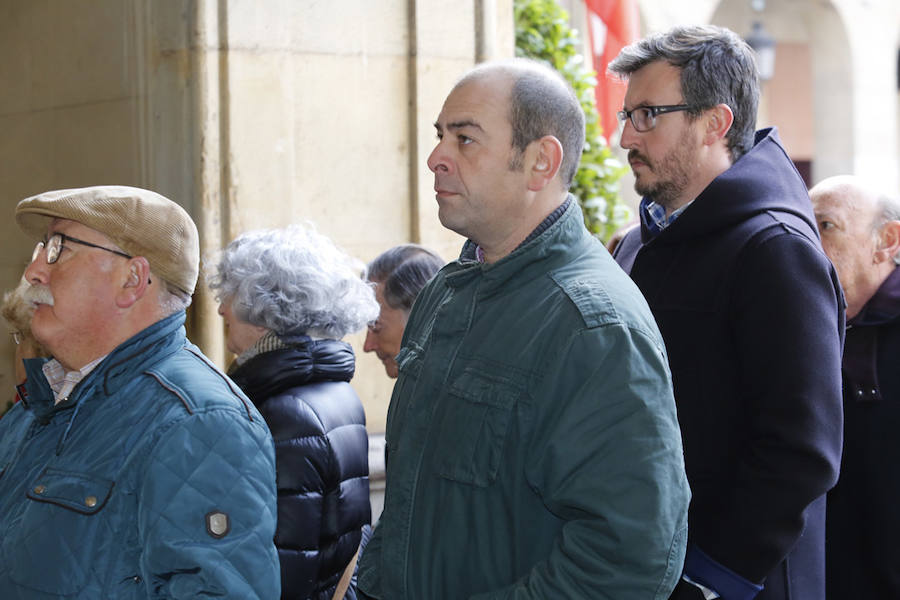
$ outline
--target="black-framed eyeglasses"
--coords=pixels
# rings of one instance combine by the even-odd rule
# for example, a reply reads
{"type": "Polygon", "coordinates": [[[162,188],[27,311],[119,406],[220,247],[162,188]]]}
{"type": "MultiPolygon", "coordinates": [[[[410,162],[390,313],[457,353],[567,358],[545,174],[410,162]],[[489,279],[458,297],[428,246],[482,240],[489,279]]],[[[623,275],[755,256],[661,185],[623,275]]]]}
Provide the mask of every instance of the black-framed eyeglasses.
{"type": "Polygon", "coordinates": [[[635,130],[639,132],[646,132],[652,130],[656,125],[656,117],[661,114],[690,110],[696,107],[685,104],[678,105],[644,106],[635,108],[630,111],[618,111],[617,116],[619,121],[624,123],[626,119],[630,119],[635,130]]]}
{"type": "Polygon", "coordinates": [[[81,240],[62,233],[55,233],[49,237],[48,241],[42,241],[37,243],[32,256],[32,262],[37,258],[42,250],[46,248],[46,260],[47,264],[54,264],[58,259],[62,249],[66,243],[72,243],[103,250],[130,259],[133,257],[123,252],[81,240]]]}

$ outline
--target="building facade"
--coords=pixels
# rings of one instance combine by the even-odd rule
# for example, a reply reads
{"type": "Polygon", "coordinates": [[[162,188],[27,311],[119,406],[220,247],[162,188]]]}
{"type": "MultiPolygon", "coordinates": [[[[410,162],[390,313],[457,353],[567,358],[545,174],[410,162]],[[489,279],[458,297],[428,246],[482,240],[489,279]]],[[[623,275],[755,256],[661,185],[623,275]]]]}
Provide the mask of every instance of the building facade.
{"type": "MultiPolygon", "coordinates": [[[[204,256],[210,256],[242,231],[308,221],[364,262],[393,245],[415,240],[433,247],[449,260],[457,254],[461,239],[440,227],[426,159],[435,142],[433,122],[452,83],[477,61],[514,55],[513,0],[469,0],[451,3],[432,0],[265,0],[94,0],[0,0],[0,127],[0,206],[7,216],[0,220],[0,288],[13,288],[34,248],[11,219],[19,199],[47,190],[99,184],[127,184],[155,189],[185,206],[199,225],[204,256]]],[[[746,34],[758,19],[777,41],[775,78],[764,84],[759,126],[776,124],[793,160],[808,170],[811,184],[836,173],[855,173],[896,194],[900,180],[900,106],[898,102],[898,49],[900,45],[900,4],[894,0],[768,0],[760,13],[746,0],[695,0],[675,5],[665,0],[638,0],[642,32],[661,30],[679,23],[716,23],[746,34]]],[[[352,383],[365,402],[371,433],[382,432],[392,383],[374,356],[363,354],[361,334],[350,340],[358,354],[358,374],[352,383]]],[[[189,314],[189,334],[219,365],[227,362],[221,320],[204,285],[200,285],[189,314]]],[[[13,341],[8,335],[0,339],[0,382],[11,395],[13,341]]],[[[562,0],[577,27],[584,32],[584,0],[562,0]]],[[[636,203],[627,177],[621,187],[629,202],[636,203]]]]}

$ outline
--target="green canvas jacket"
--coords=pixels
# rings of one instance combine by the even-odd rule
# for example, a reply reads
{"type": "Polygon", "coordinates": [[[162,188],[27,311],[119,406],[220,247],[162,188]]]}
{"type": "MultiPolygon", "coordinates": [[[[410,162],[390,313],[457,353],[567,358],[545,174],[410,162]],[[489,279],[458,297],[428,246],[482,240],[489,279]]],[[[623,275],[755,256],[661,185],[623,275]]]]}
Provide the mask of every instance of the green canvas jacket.
{"type": "Polygon", "coordinates": [[[571,202],[563,215],[551,226],[494,265],[474,261],[474,244],[467,242],[461,258],[445,267],[421,293],[412,311],[398,359],[400,373],[390,404],[386,436],[388,452],[385,510],[360,563],[359,590],[375,599],[542,598],[666,599],[680,576],[685,549],[689,494],[666,354],[657,327],[640,292],[584,227],[578,203],[571,202]]]}

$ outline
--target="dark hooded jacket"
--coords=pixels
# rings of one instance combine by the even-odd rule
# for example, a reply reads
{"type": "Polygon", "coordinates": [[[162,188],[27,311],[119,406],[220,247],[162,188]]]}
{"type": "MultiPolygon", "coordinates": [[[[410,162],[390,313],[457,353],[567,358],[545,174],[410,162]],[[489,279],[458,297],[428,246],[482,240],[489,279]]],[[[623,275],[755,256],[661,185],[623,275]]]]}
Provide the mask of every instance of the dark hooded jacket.
{"type": "Polygon", "coordinates": [[[819,600],[824,597],[825,494],[836,482],[840,459],[842,422],[840,366],[844,318],[843,298],[833,267],[822,251],[806,188],[772,129],[758,132],[753,148],[708,185],[678,219],[654,237],[644,225],[628,234],[616,250],[616,260],[634,278],[653,311],[667,346],[684,445],[686,468],[693,495],[689,515],[689,545],[684,574],[718,591],[723,598],[819,600]]]}
{"type": "MultiPolygon", "coordinates": [[[[368,479],[368,444],[363,406],[349,383],[355,368],[355,357],[349,343],[333,340],[314,340],[306,336],[280,337],[289,347],[258,354],[228,373],[256,406],[268,424],[275,442],[278,500],[278,516],[275,540],[281,565],[282,598],[330,600],[344,570],[359,546],[362,528],[371,520],[368,479]]],[[[351,587],[345,598],[356,599],[355,590],[351,587]]]]}
{"type": "Polygon", "coordinates": [[[900,495],[900,446],[897,436],[900,431],[900,370],[897,365],[900,354],[900,268],[896,268],[858,314],[849,321],[843,361],[845,439],[840,480],[828,496],[827,542],[828,598],[834,600],[849,598],[900,598],[900,512],[896,506],[900,495]]]}

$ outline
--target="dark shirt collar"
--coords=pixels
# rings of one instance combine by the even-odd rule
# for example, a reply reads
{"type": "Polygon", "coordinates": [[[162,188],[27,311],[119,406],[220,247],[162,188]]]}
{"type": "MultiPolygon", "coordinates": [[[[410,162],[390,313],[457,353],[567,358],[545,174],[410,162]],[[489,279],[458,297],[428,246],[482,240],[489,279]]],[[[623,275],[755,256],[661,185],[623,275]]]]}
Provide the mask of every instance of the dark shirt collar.
{"type": "MultiPolygon", "coordinates": [[[[566,211],[573,200],[573,196],[569,193],[563,203],[552,212],[531,232],[527,238],[513,250],[517,250],[536,238],[552,226],[566,211]]],[[[484,253],[482,249],[479,245],[475,245],[474,250],[474,258],[481,263],[485,262],[484,253]]]]}

